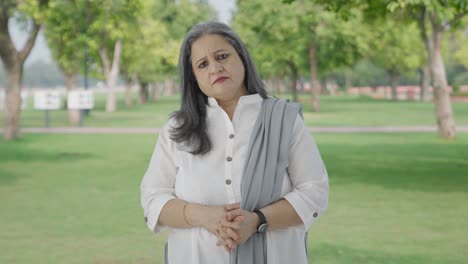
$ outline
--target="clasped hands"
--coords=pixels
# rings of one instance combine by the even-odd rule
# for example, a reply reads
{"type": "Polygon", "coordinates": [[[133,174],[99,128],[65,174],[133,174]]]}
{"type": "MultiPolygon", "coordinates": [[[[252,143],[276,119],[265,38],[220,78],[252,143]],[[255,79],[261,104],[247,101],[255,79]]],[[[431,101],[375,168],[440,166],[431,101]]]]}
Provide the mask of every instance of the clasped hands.
{"type": "Polygon", "coordinates": [[[208,230],[216,235],[218,239],[217,246],[223,246],[225,250],[229,253],[235,248],[246,241],[257,231],[257,227],[260,221],[257,214],[241,209],[239,203],[234,204],[229,204],[218,208],[217,213],[218,219],[214,217],[210,224],[208,230]],[[221,211],[222,208],[222,214],[219,218],[221,211]]]}

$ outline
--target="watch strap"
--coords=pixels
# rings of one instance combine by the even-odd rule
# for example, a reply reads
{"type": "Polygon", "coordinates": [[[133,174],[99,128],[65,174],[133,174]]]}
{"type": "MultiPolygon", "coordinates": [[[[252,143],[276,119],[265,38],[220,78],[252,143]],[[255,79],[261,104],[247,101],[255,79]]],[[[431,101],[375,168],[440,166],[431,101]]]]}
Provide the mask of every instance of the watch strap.
{"type": "Polygon", "coordinates": [[[266,224],[267,223],[265,215],[259,210],[257,208],[255,211],[254,209],[254,213],[255,213],[258,215],[260,222],[259,226],[258,224],[257,230],[262,224],[266,224]]]}

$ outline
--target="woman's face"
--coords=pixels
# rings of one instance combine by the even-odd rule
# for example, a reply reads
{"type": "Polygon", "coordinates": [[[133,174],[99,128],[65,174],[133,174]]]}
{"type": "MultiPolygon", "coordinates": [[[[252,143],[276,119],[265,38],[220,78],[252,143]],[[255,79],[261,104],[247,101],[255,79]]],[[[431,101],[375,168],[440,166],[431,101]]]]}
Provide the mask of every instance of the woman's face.
{"type": "Polygon", "coordinates": [[[198,85],[204,94],[215,99],[223,101],[236,100],[241,96],[247,94],[247,91],[244,82],[245,73],[244,66],[240,58],[235,49],[220,36],[213,34],[209,34],[201,37],[192,44],[191,51],[191,60],[192,68],[196,78],[198,85]]]}

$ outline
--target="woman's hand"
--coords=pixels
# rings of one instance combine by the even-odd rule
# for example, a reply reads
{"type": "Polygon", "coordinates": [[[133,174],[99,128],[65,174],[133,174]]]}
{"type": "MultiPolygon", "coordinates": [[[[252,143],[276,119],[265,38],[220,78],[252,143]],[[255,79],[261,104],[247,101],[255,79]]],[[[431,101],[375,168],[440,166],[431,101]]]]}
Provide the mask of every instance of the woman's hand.
{"type": "Polygon", "coordinates": [[[235,210],[240,208],[239,202],[235,204],[231,204],[223,206],[205,206],[193,204],[188,204],[186,208],[186,213],[187,219],[190,225],[203,227],[211,233],[216,235],[216,231],[218,227],[218,224],[221,218],[230,210],[235,210]]]}
{"type": "Polygon", "coordinates": [[[260,221],[257,214],[244,210],[239,208],[226,212],[222,218],[219,224],[218,231],[218,237],[222,239],[216,244],[219,246],[223,245],[228,252],[232,249],[248,240],[257,230],[257,227],[260,221]]]}

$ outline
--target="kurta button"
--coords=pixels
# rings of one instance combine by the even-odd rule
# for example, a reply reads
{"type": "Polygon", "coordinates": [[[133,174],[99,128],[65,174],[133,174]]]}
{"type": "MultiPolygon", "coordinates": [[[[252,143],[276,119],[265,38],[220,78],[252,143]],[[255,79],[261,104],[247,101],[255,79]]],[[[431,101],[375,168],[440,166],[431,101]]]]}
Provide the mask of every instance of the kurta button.
{"type": "Polygon", "coordinates": [[[147,217],[145,217],[144,220],[146,223],[148,221],[147,217]]]}
{"type": "Polygon", "coordinates": [[[234,134],[230,134],[229,137],[231,139],[232,139],[236,136],[234,134]]]}
{"type": "Polygon", "coordinates": [[[313,217],[316,218],[318,217],[318,213],[316,212],[314,212],[313,217]]]}
{"type": "Polygon", "coordinates": [[[229,179],[228,179],[224,182],[228,185],[232,184],[231,183],[231,180],[229,179]]]}
{"type": "Polygon", "coordinates": [[[228,157],[225,159],[229,162],[233,161],[232,160],[232,157],[228,157]]]}

